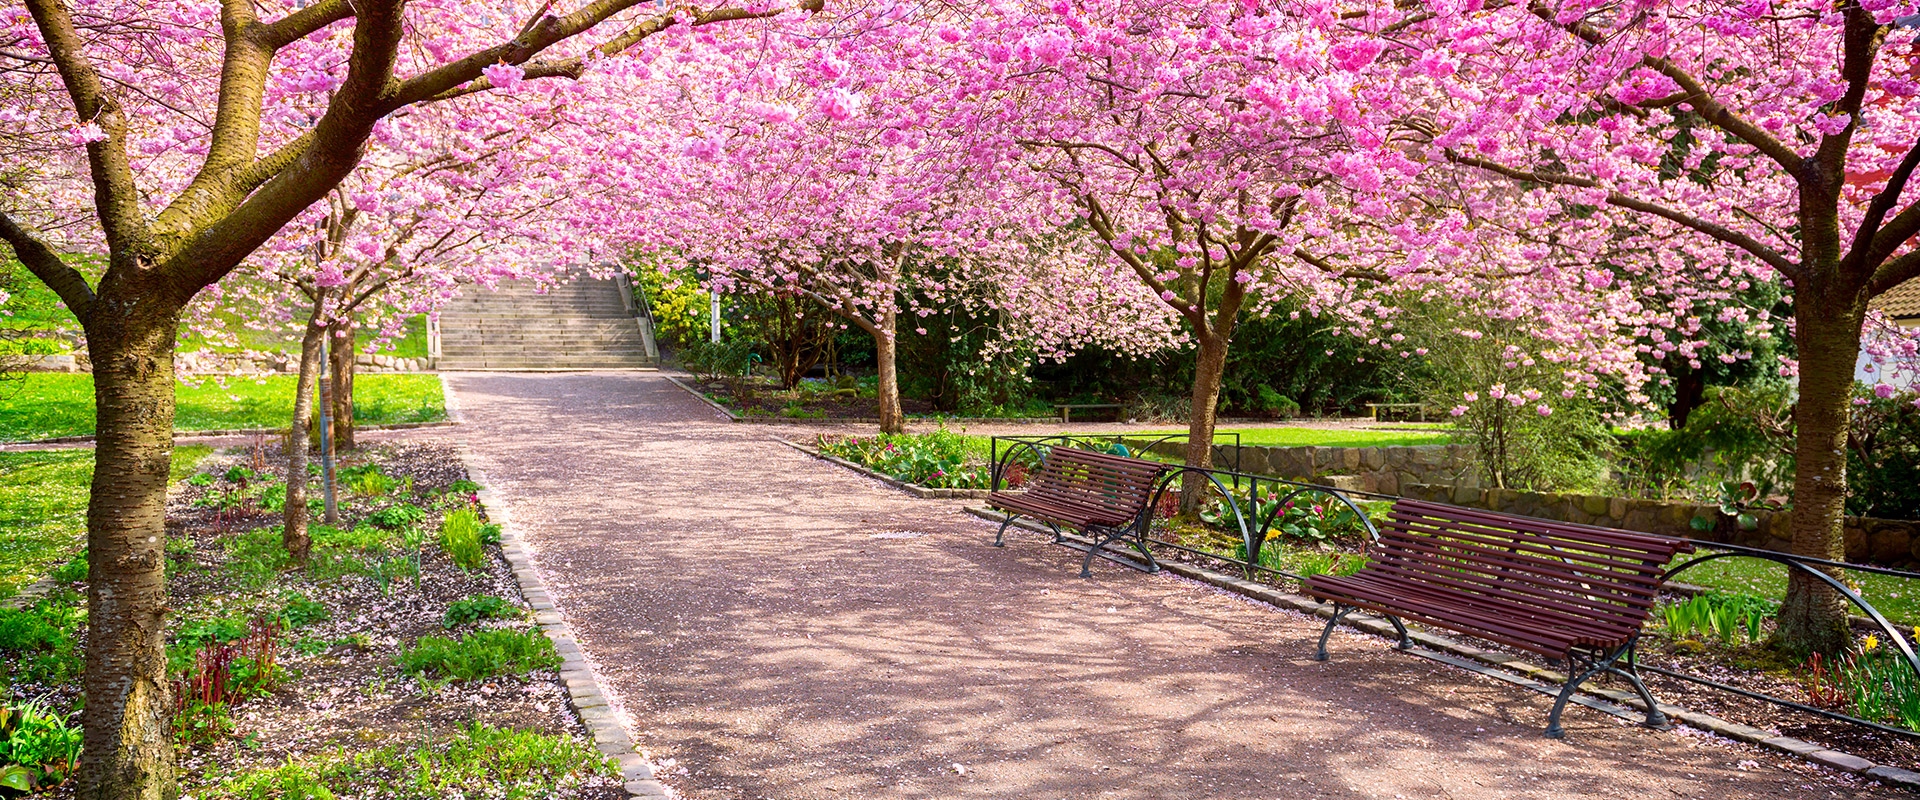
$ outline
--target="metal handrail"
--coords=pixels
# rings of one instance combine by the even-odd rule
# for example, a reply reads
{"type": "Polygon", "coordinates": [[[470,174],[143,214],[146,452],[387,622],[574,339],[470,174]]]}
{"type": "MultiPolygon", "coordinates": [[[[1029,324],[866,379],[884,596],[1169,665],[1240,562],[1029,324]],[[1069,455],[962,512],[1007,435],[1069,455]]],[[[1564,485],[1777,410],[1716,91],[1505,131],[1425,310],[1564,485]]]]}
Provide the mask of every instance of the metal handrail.
{"type": "MultiPolygon", "coordinates": [[[[1259,563],[1260,547],[1288,501],[1306,494],[1323,494],[1343,502],[1363,524],[1372,543],[1380,536],[1371,519],[1358,506],[1355,499],[1393,501],[1401,497],[1221,469],[1175,466],[1161,476],[1146,512],[1150,515],[1171,488],[1188,474],[1202,474],[1232,510],[1246,558],[1242,559],[1153,537],[1150,525],[1144,529],[1142,539],[1150,546],[1169,548],[1238,566],[1249,580],[1260,572],[1298,581],[1307,577],[1259,563]],[[1287,488],[1288,494],[1275,500],[1273,509],[1257,520],[1250,518],[1237,493],[1245,485],[1248,498],[1257,498],[1263,484],[1287,488]]],[[[1666,571],[1660,578],[1664,586],[1675,576],[1707,562],[1744,557],[1770,561],[1812,576],[1840,593],[1890,639],[1910,668],[1920,677],[1920,659],[1910,639],[1863,596],[1817,566],[1920,580],[1920,572],[1809,557],[1745,546],[1693,540],[1697,548],[1716,551],[1687,561],[1666,571]]],[[[1743,689],[1693,674],[1647,664],[1636,664],[1636,668],[1800,712],[1918,739],[1920,731],[1904,729],[1748,689],[1743,689]]],[[[1010,440],[1004,456],[995,446],[994,489],[1000,489],[1001,472],[1014,453],[1025,449],[1044,460],[1042,449],[1072,436],[993,438],[1010,440]]]]}

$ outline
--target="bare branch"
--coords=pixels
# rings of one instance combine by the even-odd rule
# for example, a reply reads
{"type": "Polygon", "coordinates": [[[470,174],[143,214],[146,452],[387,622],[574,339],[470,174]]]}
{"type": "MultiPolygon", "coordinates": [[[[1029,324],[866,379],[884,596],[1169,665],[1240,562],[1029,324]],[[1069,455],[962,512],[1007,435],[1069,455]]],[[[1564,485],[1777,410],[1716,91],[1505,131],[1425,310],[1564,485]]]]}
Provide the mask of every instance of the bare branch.
{"type": "MultiPolygon", "coordinates": [[[[1792,260],[1746,234],[1658,204],[1625,195],[1609,189],[1606,198],[1608,204],[1660,217],[1745,250],[1790,279],[1798,280],[1800,269],[1792,260]]],[[[1562,173],[1552,173],[1515,168],[1484,159],[1462,155],[1449,151],[1446,156],[1456,163],[1481,169],[1516,180],[1586,188],[1599,188],[1598,182],[1590,178],[1562,173]]]]}
{"type": "Polygon", "coordinates": [[[27,6],[58,69],[80,123],[99,125],[106,138],[87,144],[89,167],[94,187],[96,211],[111,252],[133,258],[128,267],[149,256],[148,230],[139,206],[138,192],[125,146],[127,126],[123,108],[109,95],[95,67],[83,51],[84,44],[63,0],[26,0],[27,6]]]}
{"type": "Polygon", "coordinates": [[[39,280],[53,290],[84,325],[96,295],[83,275],[60,259],[57,254],[34,234],[17,223],[11,216],[0,211],[0,238],[9,244],[17,257],[39,280]]]}
{"type": "Polygon", "coordinates": [[[1913,203],[1883,226],[1883,220],[1898,204],[1899,198],[1920,163],[1920,140],[1916,142],[1887,180],[1887,184],[1870,202],[1856,233],[1849,252],[1841,264],[1850,271],[1875,268],[1920,231],[1920,203],[1913,203]]]}

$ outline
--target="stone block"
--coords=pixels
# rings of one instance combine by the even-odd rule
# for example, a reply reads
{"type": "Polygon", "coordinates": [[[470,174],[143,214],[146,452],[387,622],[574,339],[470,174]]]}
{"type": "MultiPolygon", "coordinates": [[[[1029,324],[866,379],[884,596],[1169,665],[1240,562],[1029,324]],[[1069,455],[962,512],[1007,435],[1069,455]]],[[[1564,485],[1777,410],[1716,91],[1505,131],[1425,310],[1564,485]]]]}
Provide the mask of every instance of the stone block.
{"type": "Polygon", "coordinates": [[[1865,560],[1870,555],[1870,544],[1864,531],[1857,527],[1847,526],[1843,531],[1845,552],[1847,560],[1865,560]]]}
{"type": "Polygon", "coordinates": [[[1268,454],[1271,448],[1261,447],[1243,447],[1238,450],[1241,470],[1254,474],[1271,474],[1269,463],[1268,454]]]}
{"type": "Polygon", "coordinates": [[[1369,470],[1378,470],[1385,466],[1387,462],[1382,447],[1366,447],[1360,449],[1360,462],[1362,467],[1369,470]]]}
{"type": "Polygon", "coordinates": [[[1343,471],[1351,472],[1360,468],[1360,448],[1333,448],[1337,454],[1337,462],[1343,471]]]}
{"type": "Polygon", "coordinates": [[[1608,499],[1607,509],[1606,514],[1609,519],[1615,522],[1625,519],[1628,508],[1628,504],[1625,498],[1614,497],[1608,499]]]}
{"type": "Polygon", "coordinates": [[[1458,486],[1453,491],[1453,504],[1468,507],[1484,507],[1486,503],[1486,491],[1478,488],[1463,486],[1458,486]]]}
{"type": "Polygon", "coordinates": [[[1608,515],[1611,504],[1611,499],[1603,496],[1592,495],[1578,496],[1579,509],[1590,515],[1596,517],[1608,515]]]}
{"type": "Polygon", "coordinates": [[[1378,473],[1374,476],[1374,487],[1371,491],[1391,495],[1399,495],[1403,479],[1410,483],[1410,475],[1403,473],[1397,473],[1389,470],[1378,473]]]}
{"type": "Polygon", "coordinates": [[[1875,766],[1873,762],[1847,753],[1831,750],[1820,750],[1804,755],[1807,759],[1833,768],[1849,772],[1858,773],[1863,772],[1875,766]]]}

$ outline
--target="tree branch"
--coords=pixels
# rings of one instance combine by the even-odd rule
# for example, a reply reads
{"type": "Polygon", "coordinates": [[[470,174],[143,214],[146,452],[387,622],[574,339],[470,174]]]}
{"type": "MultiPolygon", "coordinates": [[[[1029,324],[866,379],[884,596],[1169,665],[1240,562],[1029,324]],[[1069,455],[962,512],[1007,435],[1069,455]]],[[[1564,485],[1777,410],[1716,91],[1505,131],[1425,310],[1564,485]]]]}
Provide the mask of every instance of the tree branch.
{"type": "MultiPolygon", "coordinates": [[[[1675,82],[1686,96],[1684,101],[1706,120],[1758,149],[1792,175],[1798,177],[1802,168],[1802,158],[1783,142],[1719,103],[1698,80],[1666,59],[1647,56],[1642,59],[1642,64],[1675,82]]],[[[1585,22],[1561,23],[1557,21],[1558,9],[1542,0],[1530,0],[1528,7],[1531,13],[1551,24],[1562,28],[1590,44],[1600,46],[1609,42],[1609,34],[1585,22]]],[[[1676,103],[1670,96],[1655,100],[1665,106],[1676,103]]]]}
{"type": "Polygon", "coordinates": [[[0,211],[0,238],[9,244],[17,257],[33,275],[55,292],[84,326],[93,304],[95,293],[82,274],[61,260],[55,252],[30,231],[18,224],[11,216],[0,211]]]}
{"type": "MultiPolygon", "coordinates": [[[[1745,250],[1790,279],[1799,280],[1800,267],[1785,256],[1744,233],[1684,213],[1675,209],[1625,195],[1609,188],[1606,199],[1608,204],[1660,217],[1745,250]]],[[[1447,151],[1449,160],[1517,180],[1585,188],[1600,188],[1598,182],[1590,178],[1561,173],[1550,173],[1515,168],[1487,160],[1447,151]]]]}
{"type": "Polygon", "coordinates": [[[133,259],[124,266],[134,268],[150,257],[147,227],[139,206],[138,190],[125,147],[126,123],[123,109],[108,93],[95,67],[85,54],[83,41],[63,0],[25,0],[66,88],[80,124],[97,124],[107,137],[87,144],[89,168],[94,188],[96,211],[111,253],[133,259]]]}
{"type": "MultiPolygon", "coordinates": [[[[390,110],[414,103],[491,88],[491,82],[482,77],[482,69],[497,64],[522,65],[552,45],[590,29],[619,13],[637,5],[643,0],[598,0],[562,17],[546,16],[527,26],[516,39],[490,47],[402,82],[386,100],[390,110]]],[[[679,8],[641,20],[595,48],[602,55],[614,55],[631,48],[648,37],[678,24],[679,8]]],[[[691,25],[698,26],[719,22],[771,16],[785,11],[759,12],[737,7],[728,7],[694,13],[691,25]]],[[[577,76],[585,64],[577,57],[534,65],[541,77],[577,76]]],[[[816,12],[824,7],[824,0],[801,0],[800,9],[816,12]]]]}
{"type": "Polygon", "coordinates": [[[1920,203],[1913,203],[1883,226],[1882,222],[1898,203],[1899,198],[1920,163],[1920,140],[1916,142],[1889,177],[1888,182],[1870,203],[1857,230],[1849,252],[1841,263],[1850,271],[1874,268],[1889,257],[1920,231],[1920,203]]]}

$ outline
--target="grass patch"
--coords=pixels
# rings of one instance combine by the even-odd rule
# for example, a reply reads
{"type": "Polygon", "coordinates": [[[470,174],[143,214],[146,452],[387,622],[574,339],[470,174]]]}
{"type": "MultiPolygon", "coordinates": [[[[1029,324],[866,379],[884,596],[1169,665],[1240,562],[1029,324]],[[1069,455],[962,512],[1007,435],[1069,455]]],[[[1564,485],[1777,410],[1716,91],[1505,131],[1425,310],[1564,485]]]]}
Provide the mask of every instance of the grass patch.
{"type": "Polygon", "coordinates": [[[252,770],[230,777],[207,793],[206,797],[239,800],[329,799],[338,796],[379,797],[397,800],[437,800],[441,798],[479,796],[520,800],[574,795],[573,789],[593,777],[618,778],[617,766],[590,744],[578,739],[471,723],[447,739],[410,746],[394,745],[356,754],[338,750],[269,768],[252,770]]]}
{"type": "MultiPolygon", "coordinates": [[[[181,384],[176,387],[176,430],[187,431],[256,428],[283,428],[290,424],[296,375],[277,375],[260,378],[227,378],[224,385],[209,379],[196,385],[181,384]]],[[[0,441],[22,441],[93,434],[94,430],[94,400],[91,374],[32,373],[0,398],[0,441]]],[[[361,424],[389,424],[437,421],[445,418],[444,398],[438,376],[410,374],[367,374],[355,378],[356,420],[361,424]]]]}
{"type": "MultiPolygon", "coordinates": [[[[1259,428],[1221,428],[1216,431],[1222,434],[1239,433],[1241,445],[1288,447],[1308,446],[1331,447],[1370,447],[1436,445],[1450,443],[1451,434],[1438,432],[1355,430],[1339,430],[1287,427],[1263,427],[1259,428]]],[[[1138,435],[1159,435],[1185,432],[1164,430],[1144,432],[1138,435]]]]}
{"type": "Polygon", "coordinates": [[[540,631],[528,629],[489,629],[474,632],[457,640],[438,636],[422,637],[395,658],[404,674],[425,676],[446,680],[470,680],[499,676],[523,676],[537,670],[558,668],[562,662],[551,640],[540,631]]]}
{"type": "MultiPolygon", "coordinates": [[[[0,597],[7,597],[79,552],[85,537],[86,513],[94,455],[91,449],[0,453],[0,530],[7,533],[0,537],[0,597]]],[[[212,450],[204,446],[175,447],[171,469],[173,481],[190,474],[212,450]]]]}
{"type": "MultiPolygon", "coordinates": [[[[1778,599],[1785,594],[1788,567],[1777,563],[1749,558],[1726,558],[1698,566],[1676,576],[1678,582],[1698,585],[1731,593],[1778,599]]],[[[1920,624],[1920,581],[1904,578],[1854,572],[1847,575],[1863,598],[1894,623],[1909,626],[1920,624]]],[[[1859,609],[1849,604],[1849,613],[1865,616],[1859,609]]]]}

